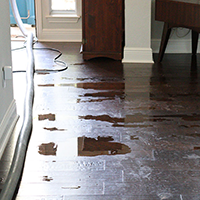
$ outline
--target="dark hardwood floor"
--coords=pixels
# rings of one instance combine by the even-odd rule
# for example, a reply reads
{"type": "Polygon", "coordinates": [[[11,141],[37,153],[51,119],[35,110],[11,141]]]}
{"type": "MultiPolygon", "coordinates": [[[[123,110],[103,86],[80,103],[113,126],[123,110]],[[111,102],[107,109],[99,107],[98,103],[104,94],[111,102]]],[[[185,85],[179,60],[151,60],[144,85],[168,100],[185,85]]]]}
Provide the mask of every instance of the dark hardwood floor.
{"type": "MultiPolygon", "coordinates": [[[[197,61],[188,54],[165,55],[162,65],[152,64],[121,64],[120,62],[107,59],[96,59],[85,62],[79,53],[80,43],[42,43],[35,46],[44,47],[52,47],[60,49],[63,53],[62,60],[69,64],[68,70],[57,73],[43,73],[35,74],[35,98],[33,111],[34,119],[33,130],[28,150],[24,172],[16,200],[121,200],[200,200],[200,194],[200,102],[199,55],[197,61]]],[[[56,52],[35,50],[36,69],[55,69],[60,67],[53,64],[52,60],[56,52]]],[[[16,73],[14,79],[15,97],[19,106],[19,114],[22,108],[23,74],[16,73]]],[[[10,143],[0,164],[1,187],[3,186],[11,155],[12,143],[10,143]]],[[[13,70],[25,68],[25,50],[13,51],[13,70]]]]}

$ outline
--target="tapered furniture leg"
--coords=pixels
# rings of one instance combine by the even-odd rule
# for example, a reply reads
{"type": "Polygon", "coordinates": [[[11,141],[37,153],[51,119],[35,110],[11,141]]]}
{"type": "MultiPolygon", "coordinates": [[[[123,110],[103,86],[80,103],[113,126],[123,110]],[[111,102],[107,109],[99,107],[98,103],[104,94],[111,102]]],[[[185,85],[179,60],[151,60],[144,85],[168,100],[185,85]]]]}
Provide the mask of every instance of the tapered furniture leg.
{"type": "Polygon", "coordinates": [[[171,31],[171,27],[170,27],[169,23],[165,23],[163,28],[163,32],[161,41],[159,53],[158,58],[158,63],[160,63],[162,61],[165,51],[170,35],[171,31]]]}
{"type": "Polygon", "coordinates": [[[196,55],[197,51],[198,43],[199,33],[195,31],[192,30],[192,55],[196,55]]]}

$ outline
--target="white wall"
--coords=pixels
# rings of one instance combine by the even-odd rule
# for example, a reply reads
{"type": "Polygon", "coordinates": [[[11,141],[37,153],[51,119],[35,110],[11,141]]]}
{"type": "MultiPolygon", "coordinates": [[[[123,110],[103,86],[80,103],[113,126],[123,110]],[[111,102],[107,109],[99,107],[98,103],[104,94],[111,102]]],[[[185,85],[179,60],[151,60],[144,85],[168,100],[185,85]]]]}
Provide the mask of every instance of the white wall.
{"type": "Polygon", "coordinates": [[[7,80],[6,86],[7,84],[6,88],[3,88],[2,81],[2,68],[5,66],[11,66],[11,58],[10,41],[10,37],[9,20],[8,5],[9,1],[7,0],[1,0],[0,3],[0,47],[0,92],[1,96],[0,94],[0,120],[1,122],[13,98],[12,87],[12,80],[8,81],[7,80]]]}
{"type": "Polygon", "coordinates": [[[13,85],[12,80],[7,80],[6,82],[6,86],[5,89],[3,85],[2,72],[2,68],[5,66],[11,66],[11,53],[10,32],[9,23],[10,25],[9,18],[9,1],[7,0],[0,0],[0,158],[3,151],[9,137],[12,129],[17,119],[16,108],[15,102],[13,98],[13,85]]]}

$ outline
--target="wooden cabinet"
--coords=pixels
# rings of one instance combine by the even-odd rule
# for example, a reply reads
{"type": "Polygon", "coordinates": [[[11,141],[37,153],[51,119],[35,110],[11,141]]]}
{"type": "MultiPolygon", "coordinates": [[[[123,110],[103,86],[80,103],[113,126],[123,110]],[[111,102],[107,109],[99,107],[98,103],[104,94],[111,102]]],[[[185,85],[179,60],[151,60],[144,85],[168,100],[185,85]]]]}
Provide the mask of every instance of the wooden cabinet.
{"type": "Polygon", "coordinates": [[[83,42],[82,49],[83,59],[86,60],[97,57],[106,57],[111,58],[116,60],[120,60],[123,58],[124,36],[124,0],[82,0],[82,26],[83,32],[82,34],[83,38],[83,42]]]}

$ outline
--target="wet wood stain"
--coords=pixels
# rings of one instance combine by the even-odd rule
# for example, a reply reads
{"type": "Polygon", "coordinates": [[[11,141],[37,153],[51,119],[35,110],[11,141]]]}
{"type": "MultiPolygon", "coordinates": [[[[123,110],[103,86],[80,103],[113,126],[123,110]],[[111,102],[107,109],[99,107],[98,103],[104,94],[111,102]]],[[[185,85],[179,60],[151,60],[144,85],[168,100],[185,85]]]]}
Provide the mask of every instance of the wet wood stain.
{"type": "Polygon", "coordinates": [[[78,95],[81,97],[115,97],[117,96],[123,99],[125,97],[125,93],[122,91],[110,91],[108,92],[100,92],[94,93],[96,92],[92,93],[86,93],[83,95],[78,95]]]}
{"type": "Polygon", "coordinates": [[[38,87],[51,87],[58,86],[63,87],[61,86],[66,87],[71,87],[69,86],[73,87],[85,89],[89,89],[102,90],[123,90],[125,89],[125,85],[122,81],[122,83],[118,82],[117,83],[109,82],[103,82],[95,83],[97,82],[92,83],[88,82],[88,83],[82,82],[84,83],[69,83],[55,84],[57,85],[53,84],[38,84],[38,87]]]}
{"type": "Polygon", "coordinates": [[[50,131],[66,131],[68,129],[59,129],[55,127],[50,128],[44,127],[43,129],[50,131]]]}
{"type": "Polygon", "coordinates": [[[97,116],[88,115],[84,116],[79,116],[79,119],[90,120],[102,121],[111,123],[115,123],[124,122],[125,120],[125,118],[110,117],[109,115],[101,115],[97,116]]]}
{"type": "Polygon", "coordinates": [[[87,82],[89,83],[77,83],[77,88],[89,89],[104,90],[124,90],[125,88],[125,83],[121,82],[93,82],[95,83],[91,82],[87,82]]]}
{"type": "Polygon", "coordinates": [[[51,142],[49,143],[43,143],[39,146],[39,150],[38,153],[44,155],[51,155],[55,156],[57,151],[57,147],[59,146],[55,145],[55,143],[51,142]]]}
{"type": "Polygon", "coordinates": [[[50,113],[48,114],[44,114],[38,115],[38,119],[39,121],[46,120],[46,119],[50,121],[55,121],[55,114],[50,113]]]}
{"type": "Polygon", "coordinates": [[[49,182],[53,180],[53,178],[52,177],[44,176],[43,175],[42,181],[46,181],[49,182]]]}
{"type": "Polygon", "coordinates": [[[115,142],[110,142],[114,140],[113,139],[112,137],[100,137],[100,136],[96,138],[80,137],[78,139],[78,156],[89,156],[108,155],[113,155],[122,154],[126,154],[131,152],[131,149],[126,145],[121,143],[115,142]]]}
{"type": "Polygon", "coordinates": [[[38,87],[54,87],[56,85],[52,84],[38,84],[38,87]]]}

